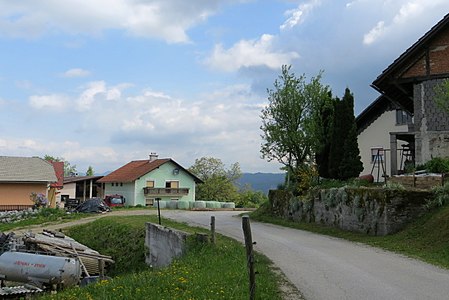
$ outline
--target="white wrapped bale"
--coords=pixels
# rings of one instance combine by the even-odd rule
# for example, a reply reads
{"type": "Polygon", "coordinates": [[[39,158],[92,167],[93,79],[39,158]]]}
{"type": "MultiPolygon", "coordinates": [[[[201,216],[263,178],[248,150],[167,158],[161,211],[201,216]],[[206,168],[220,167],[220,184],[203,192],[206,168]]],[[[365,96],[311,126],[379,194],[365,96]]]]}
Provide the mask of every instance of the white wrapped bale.
{"type": "Polygon", "coordinates": [[[170,209],[177,209],[178,207],[178,200],[171,200],[167,202],[167,208],[170,209]]]}
{"type": "Polygon", "coordinates": [[[224,202],[223,208],[227,208],[234,209],[235,207],[235,203],[233,202],[226,202],[225,204],[224,202]]]}
{"type": "Polygon", "coordinates": [[[189,209],[189,201],[178,201],[177,205],[178,207],[178,209],[182,209],[187,210],[189,209]]]}
{"type": "Polygon", "coordinates": [[[194,208],[206,208],[206,202],[204,201],[195,201],[194,204],[194,208]]]}
{"type": "MultiPolygon", "coordinates": [[[[167,208],[167,201],[161,200],[159,200],[159,208],[161,209],[163,209],[167,208]]],[[[158,201],[154,201],[153,207],[154,206],[156,209],[158,206],[158,201]]]]}

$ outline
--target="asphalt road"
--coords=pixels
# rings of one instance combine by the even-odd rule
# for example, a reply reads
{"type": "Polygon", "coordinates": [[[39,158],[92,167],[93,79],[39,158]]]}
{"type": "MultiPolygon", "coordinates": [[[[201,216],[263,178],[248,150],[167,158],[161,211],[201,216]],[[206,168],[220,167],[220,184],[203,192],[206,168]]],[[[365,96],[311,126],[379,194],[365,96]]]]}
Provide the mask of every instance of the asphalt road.
{"type": "MultiPolygon", "coordinates": [[[[386,251],[364,245],[293,229],[263,223],[251,222],[253,241],[257,242],[255,249],[268,257],[284,272],[287,277],[304,295],[307,300],[348,299],[360,300],[365,299],[399,300],[426,299],[449,299],[449,271],[428,264],[386,251]]],[[[239,212],[222,212],[162,211],[162,216],[195,225],[206,227],[210,227],[210,218],[213,214],[216,219],[216,231],[243,242],[243,233],[240,217],[235,217],[239,212]]]]}

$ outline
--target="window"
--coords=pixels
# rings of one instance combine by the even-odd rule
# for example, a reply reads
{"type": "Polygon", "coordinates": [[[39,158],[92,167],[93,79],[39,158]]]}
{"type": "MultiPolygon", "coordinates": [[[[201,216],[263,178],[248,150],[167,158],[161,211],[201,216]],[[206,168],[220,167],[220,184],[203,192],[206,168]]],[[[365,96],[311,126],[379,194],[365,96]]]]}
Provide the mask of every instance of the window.
{"type": "Polygon", "coordinates": [[[403,110],[399,109],[397,109],[396,112],[396,125],[406,125],[410,123],[412,123],[412,116],[407,112],[403,110]]]}
{"type": "Polygon", "coordinates": [[[371,161],[372,163],[377,162],[383,162],[384,160],[384,149],[381,147],[374,147],[376,148],[371,148],[371,161]]]}
{"type": "Polygon", "coordinates": [[[150,188],[154,188],[154,180],[150,180],[146,181],[146,187],[150,188]]]}
{"type": "Polygon", "coordinates": [[[179,188],[179,181],[166,181],[166,186],[164,187],[169,188],[179,188]]]}
{"type": "Polygon", "coordinates": [[[146,201],[145,205],[146,203],[146,206],[153,206],[154,204],[155,199],[153,198],[146,198],[145,202],[146,201]]]}

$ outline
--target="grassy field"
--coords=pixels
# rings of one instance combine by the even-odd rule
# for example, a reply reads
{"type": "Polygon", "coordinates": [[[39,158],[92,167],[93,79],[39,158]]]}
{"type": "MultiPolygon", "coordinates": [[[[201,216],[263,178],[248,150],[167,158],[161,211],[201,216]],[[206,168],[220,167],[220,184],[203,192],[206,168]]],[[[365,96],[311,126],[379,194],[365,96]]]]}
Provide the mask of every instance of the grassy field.
{"type": "Polygon", "coordinates": [[[388,236],[370,236],[363,234],[344,231],[337,228],[329,227],[320,224],[312,223],[298,223],[271,216],[262,209],[250,214],[251,219],[276,224],[322,234],[341,238],[370,245],[403,254],[412,257],[449,269],[449,206],[445,206],[434,210],[421,218],[410,224],[402,231],[388,236]]]}
{"type": "MultiPolygon", "coordinates": [[[[199,244],[189,241],[187,254],[165,269],[150,269],[144,262],[144,238],[145,234],[144,223],[151,221],[157,223],[157,216],[134,216],[132,217],[106,217],[85,225],[73,227],[65,231],[70,236],[103,254],[111,255],[116,262],[109,274],[113,279],[109,281],[102,281],[83,288],[71,288],[54,295],[46,295],[39,299],[145,299],[245,299],[249,298],[245,248],[239,243],[231,239],[218,235],[216,245],[208,244],[199,244]]],[[[279,290],[278,285],[282,279],[272,271],[272,263],[264,256],[257,254],[256,259],[256,294],[257,299],[282,299],[282,295],[279,290]]],[[[193,228],[164,219],[164,225],[190,232],[205,232],[200,228],[193,228]]]]}

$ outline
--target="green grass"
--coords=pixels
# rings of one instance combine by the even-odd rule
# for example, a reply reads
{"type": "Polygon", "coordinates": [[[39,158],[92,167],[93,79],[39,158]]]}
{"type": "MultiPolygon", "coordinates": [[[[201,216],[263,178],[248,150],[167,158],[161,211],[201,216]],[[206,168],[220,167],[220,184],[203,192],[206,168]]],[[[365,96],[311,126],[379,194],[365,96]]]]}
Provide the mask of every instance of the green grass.
{"type": "Polygon", "coordinates": [[[449,206],[445,206],[434,210],[409,225],[403,231],[387,236],[369,236],[364,234],[345,231],[334,227],[330,227],[315,223],[301,223],[290,221],[276,217],[270,216],[262,210],[257,211],[250,214],[252,219],[260,221],[304,230],[325,235],[346,239],[351,241],[364,243],[370,245],[399,253],[428,262],[435,265],[449,269],[449,206]]]}
{"type": "Polygon", "coordinates": [[[7,231],[20,228],[36,225],[51,223],[61,223],[92,216],[92,214],[80,213],[74,213],[68,214],[62,209],[45,208],[40,210],[38,214],[28,218],[12,223],[0,223],[0,232],[7,231]]]}
{"type": "MultiPolygon", "coordinates": [[[[198,244],[189,239],[187,255],[174,261],[169,267],[158,269],[152,269],[144,264],[144,237],[145,233],[144,224],[149,221],[157,223],[157,216],[126,216],[122,217],[106,217],[91,223],[70,228],[65,231],[68,235],[96,250],[103,254],[112,255],[116,264],[108,275],[112,275],[113,279],[109,281],[102,281],[83,288],[78,287],[65,290],[55,295],[46,295],[41,299],[158,299],[249,299],[248,276],[246,262],[246,254],[244,246],[236,241],[217,234],[216,245],[208,244],[198,244]]],[[[282,279],[273,272],[271,262],[264,256],[256,254],[256,299],[282,299],[282,295],[278,288],[278,284],[282,279]]],[[[189,232],[207,232],[201,228],[193,228],[183,224],[164,219],[162,225],[189,232]]]]}

